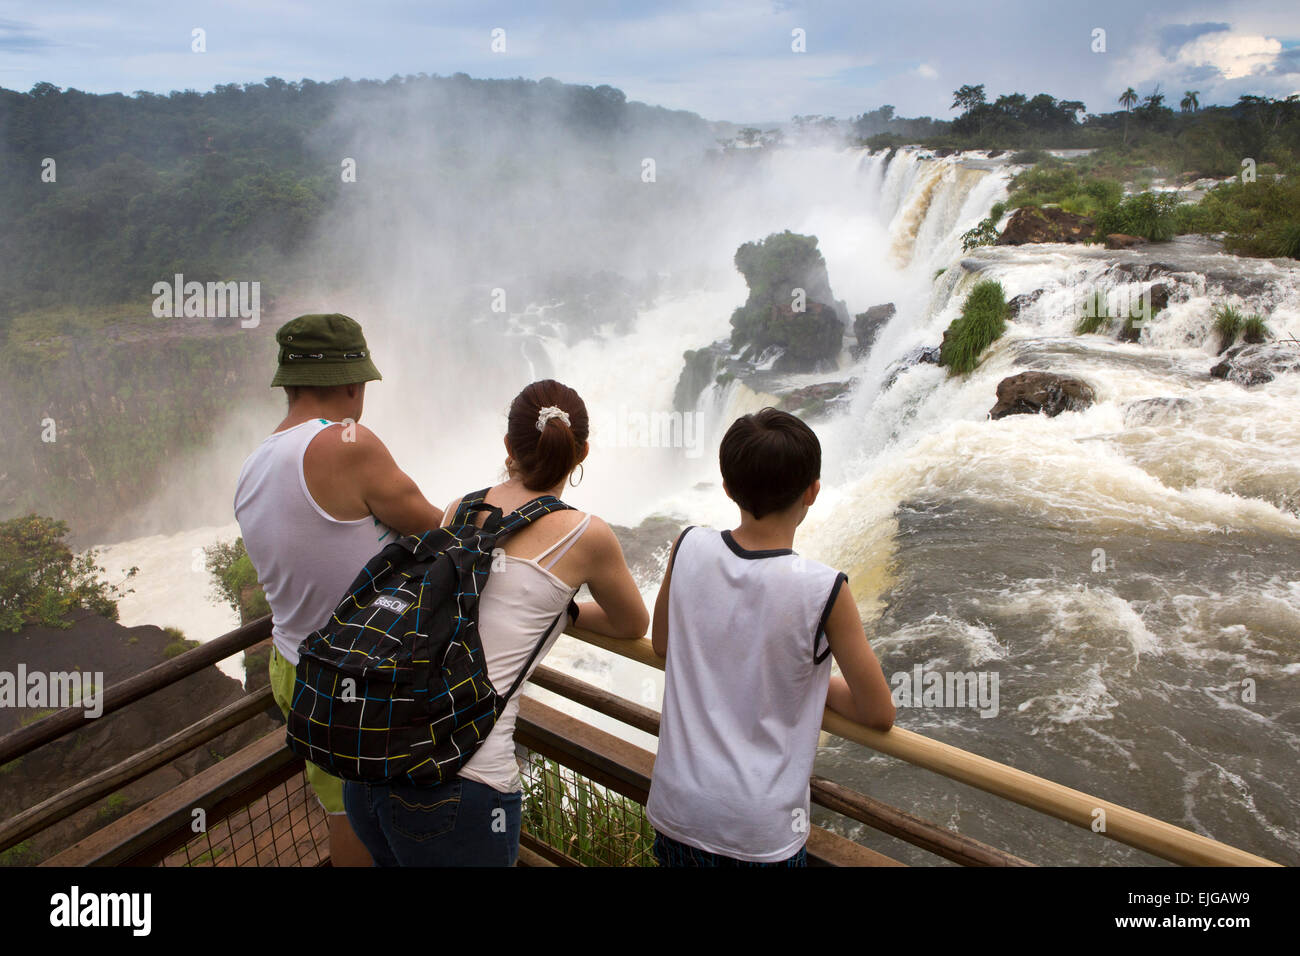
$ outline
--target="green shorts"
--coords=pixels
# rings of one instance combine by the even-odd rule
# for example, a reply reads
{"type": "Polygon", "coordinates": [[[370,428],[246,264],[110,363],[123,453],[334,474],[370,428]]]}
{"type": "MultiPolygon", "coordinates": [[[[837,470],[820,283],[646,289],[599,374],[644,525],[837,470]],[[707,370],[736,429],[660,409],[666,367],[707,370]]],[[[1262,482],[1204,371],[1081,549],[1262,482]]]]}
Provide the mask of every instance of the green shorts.
{"type": "MultiPolygon", "coordinates": [[[[305,764],[306,776],[320,803],[328,815],[345,813],[343,801],[343,780],[328,773],[308,760],[305,764]]],[[[271,685],[274,699],[287,718],[292,699],[296,676],[296,668],[284,659],[276,648],[272,647],[268,666],[271,685]]]]}

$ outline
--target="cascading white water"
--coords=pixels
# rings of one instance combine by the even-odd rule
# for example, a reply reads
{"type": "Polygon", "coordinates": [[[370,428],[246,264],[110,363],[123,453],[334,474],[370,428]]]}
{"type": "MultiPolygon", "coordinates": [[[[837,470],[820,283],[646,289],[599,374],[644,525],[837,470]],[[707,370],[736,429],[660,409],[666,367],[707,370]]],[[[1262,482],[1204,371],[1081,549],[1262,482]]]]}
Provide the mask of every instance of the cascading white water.
{"type": "MultiPolygon", "coordinates": [[[[731,419],[775,400],[738,381],[706,388],[677,447],[659,447],[630,425],[637,416],[670,413],[683,353],[728,336],[730,314],[747,292],[729,263],[738,245],[784,229],[817,236],[835,294],[855,313],[885,301],[898,308],[867,354],[830,374],[785,376],[781,388],[826,381],[854,382],[847,409],[816,424],[824,449],[823,493],[795,541],[801,552],[845,569],[887,674],[918,665],[996,669],[1003,679],[1002,718],[986,721],[968,711],[901,711],[900,723],[1277,859],[1297,862],[1295,751],[1300,733],[1284,702],[1295,699],[1300,611],[1297,492],[1300,487],[1300,376],[1287,376],[1254,391],[1206,378],[1214,350],[1207,334],[1213,306],[1229,300],[1267,311],[1274,332],[1300,336],[1300,286],[1296,268],[1218,256],[1213,268],[1259,277],[1261,292],[1246,302],[1188,268],[1170,305],[1132,346],[1072,332],[1079,289],[1118,286],[1114,254],[1080,247],[988,248],[963,256],[959,237],[1004,196],[1009,169],[979,156],[936,158],[908,149],[889,157],[852,150],[768,150],[742,170],[719,177],[688,238],[709,277],[692,290],[662,295],[623,333],[600,332],[572,344],[533,329],[511,352],[579,389],[593,415],[593,451],[572,502],[623,525],[666,514],[690,523],[729,525],[736,515],[717,482],[715,446],[731,419]],[[885,387],[899,360],[920,346],[936,346],[976,277],[1001,280],[1008,297],[1042,290],[970,376],[955,380],[931,364],[904,369],[885,387]],[[1031,366],[1081,376],[1095,387],[1099,401],[1085,412],[985,420],[999,380],[1031,366]],[[1181,398],[1178,416],[1144,416],[1133,402],[1181,398]],[[1239,700],[1245,678],[1261,688],[1254,705],[1239,700]],[[1097,549],[1114,561],[1091,571],[1097,549]]],[[[1134,853],[1101,840],[1084,848],[1073,834],[1043,836],[1032,813],[1017,817],[998,803],[843,745],[830,745],[821,762],[874,794],[936,820],[963,819],[963,831],[1045,862],[1130,861],[1134,853]]],[[[500,410],[458,409],[423,436],[393,413],[421,380],[399,359],[366,415],[424,489],[439,504],[500,471],[500,410]]],[[[120,607],[124,623],[174,624],[203,639],[235,625],[221,610],[195,628],[193,604],[207,581],[198,573],[185,593],[159,593],[154,582],[176,587],[178,575],[144,575],[120,607]]],[[[564,640],[549,661],[646,704],[658,704],[659,677],[564,640]]],[[[108,568],[190,563],[201,539],[234,538],[232,526],[115,544],[103,554],[108,568]]]]}

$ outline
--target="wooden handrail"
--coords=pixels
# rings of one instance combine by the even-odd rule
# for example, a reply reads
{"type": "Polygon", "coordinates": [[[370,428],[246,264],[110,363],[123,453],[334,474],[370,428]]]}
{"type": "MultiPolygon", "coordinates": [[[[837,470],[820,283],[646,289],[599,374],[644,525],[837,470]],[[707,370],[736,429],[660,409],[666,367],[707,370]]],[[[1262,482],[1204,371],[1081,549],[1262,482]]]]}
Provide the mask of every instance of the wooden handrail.
{"type": "MultiPolygon", "coordinates": [[[[1104,811],[1105,827],[1101,835],[1176,863],[1194,865],[1279,866],[1275,862],[1110,802],[898,727],[880,733],[827,710],[822,727],[826,731],[1091,831],[1099,811],[1104,811]]],[[[264,616],[104,691],[103,714],[118,709],[269,637],[272,619],[264,616]]],[[[81,707],[70,707],[0,739],[0,766],[78,728],[89,719],[81,707]]],[[[584,642],[661,670],[665,662],[655,654],[648,639],[620,640],[571,626],[565,633],[584,642]]]]}
{"type": "MultiPolygon", "coordinates": [[[[103,706],[100,716],[104,716],[268,638],[271,632],[271,617],[267,615],[114,685],[103,692],[103,706]]],[[[0,766],[5,764],[73,731],[95,718],[88,717],[83,706],[72,706],[0,738],[0,766]]]]}
{"type": "MultiPolygon", "coordinates": [[[[1098,834],[1179,864],[1198,866],[1280,866],[1274,862],[1147,815],[895,726],[889,732],[874,731],[827,709],[822,726],[828,732],[1091,831],[1102,810],[1106,827],[1098,834]]],[[[649,639],[620,640],[571,626],[565,633],[584,642],[661,670],[665,662],[655,654],[649,639]]]]}
{"type": "Polygon", "coordinates": [[[108,768],[0,823],[0,852],[17,844],[182,755],[256,716],[270,706],[273,700],[270,685],[239,699],[117,765],[108,768]]]}
{"type": "MultiPolygon", "coordinates": [[[[810,781],[812,802],[942,857],[966,866],[1030,866],[1034,865],[1021,858],[940,826],[814,774],[810,781]]],[[[536,669],[529,680],[536,685],[655,736],[659,733],[660,715],[655,711],[543,665],[536,669]]]]}

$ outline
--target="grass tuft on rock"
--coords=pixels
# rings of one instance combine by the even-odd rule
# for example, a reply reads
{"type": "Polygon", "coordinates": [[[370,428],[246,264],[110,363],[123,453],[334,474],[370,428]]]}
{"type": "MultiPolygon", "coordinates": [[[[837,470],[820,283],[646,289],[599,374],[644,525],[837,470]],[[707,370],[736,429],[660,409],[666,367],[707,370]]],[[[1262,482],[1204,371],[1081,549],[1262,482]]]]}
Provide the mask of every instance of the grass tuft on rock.
{"type": "Polygon", "coordinates": [[[1241,312],[1233,306],[1220,306],[1216,311],[1212,328],[1219,340],[1219,350],[1220,354],[1232,346],[1241,330],[1245,320],[1241,312]]]}
{"type": "Polygon", "coordinates": [[[965,375],[976,367],[983,352],[1005,332],[1008,309],[1002,284],[995,280],[983,280],[975,285],[963,304],[961,316],[952,322],[945,334],[940,353],[940,364],[948,368],[950,375],[965,375]]]}

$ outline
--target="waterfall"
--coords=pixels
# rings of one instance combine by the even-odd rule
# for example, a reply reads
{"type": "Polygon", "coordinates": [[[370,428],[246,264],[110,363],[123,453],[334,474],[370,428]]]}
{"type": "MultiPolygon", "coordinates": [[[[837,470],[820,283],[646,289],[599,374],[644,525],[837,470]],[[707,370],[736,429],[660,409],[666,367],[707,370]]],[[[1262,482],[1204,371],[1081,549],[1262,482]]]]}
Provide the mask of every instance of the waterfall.
{"type": "MultiPolygon", "coordinates": [[[[823,492],[795,539],[801,553],[844,569],[887,675],[914,666],[993,669],[1002,675],[1002,712],[986,721],[967,711],[901,710],[900,724],[1286,862],[1300,862],[1298,727],[1285,708],[1300,695],[1300,502],[1300,374],[1251,389],[1207,377],[1216,351],[1209,328],[1215,306],[1229,302],[1266,315],[1275,334],[1300,336],[1300,269],[1285,263],[1237,259],[1190,239],[1121,254],[1084,246],[990,247],[963,254],[960,237],[1003,198],[1013,169],[984,155],[933,156],[920,150],[777,149],[750,158],[746,166],[701,169],[688,219],[646,225],[674,237],[695,268],[617,332],[599,329],[575,342],[538,326],[517,331],[526,341],[474,354],[519,363],[477,385],[473,401],[437,417],[403,415],[429,375],[394,346],[366,418],[439,505],[500,471],[504,405],[531,369],[545,369],[582,393],[593,416],[593,451],[572,502],[622,525],[665,514],[686,523],[731,526],[736,515],[717,478],[716,445],[734,417],[774,402],[787,389],[828,380],[852,383],[842,410],[814,422],[823,446],[823,492]],[[691,412],[699,447],[627,440],[627,421],[670,411],[685,352],[725,338],[747,288],[730,263],[738,245],[784,229],[817,236],[835,295],[854,313],[888,301],[897,309],[868,352],[828,374],[776,376],[758,386],[734,379],[709,384],[691,412]],[[899,366],[918,347],[937,345],[974,282],[987,277],[1028,298],[974,373],[959,379],[932,365],[899,366]],[[1073,333],[1075,307],[1084,290],[1115,291],[1156,266],[1175,293],[1134,344],[1073,333]],[[1095,387],[1097,402],[1083,412],[986,420],[1000,379],[1034,367],[1081,377],[1095,387]],[[1243,700],[1243,680],[1259,687],[1255,700],[1243,700]]],[[[872,760],[853,748],[824,751],[817,767],[923,816],[945,821],[964,808],[963,832],[1045,862],[1138,862],[1134,850],[1033,829],[1034,817],[934,783],[916,770],[872,760]]],[[[553,662],[642,700],[644,671],[562,640],[553,662]]],[[[198,532],[115,544],[104,556],[107,568],[190,560],[198,532]]],[[[177,624],[198,638],[185,621],[161,616],[174,575],[158,574],[120,604],[123,623],[177,624]]],[[[652,601],[659,581],[646,580],[643,593],[652,601]]],[[[233,538],[233,527],[203,533],[233,538]]]]}

